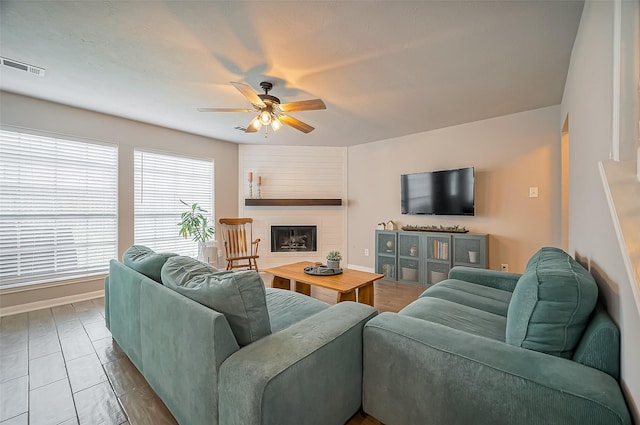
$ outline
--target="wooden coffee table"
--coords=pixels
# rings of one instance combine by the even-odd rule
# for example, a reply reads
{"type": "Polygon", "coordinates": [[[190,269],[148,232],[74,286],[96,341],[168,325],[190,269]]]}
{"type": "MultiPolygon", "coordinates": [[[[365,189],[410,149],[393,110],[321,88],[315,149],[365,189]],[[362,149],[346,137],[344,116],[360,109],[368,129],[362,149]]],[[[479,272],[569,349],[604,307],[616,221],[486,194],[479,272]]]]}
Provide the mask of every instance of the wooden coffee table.
{"type": "Polygon", "coordinates": [[[355,301],[373,306],[374,304],[374,291],[373,282],[383,278],[384,274],[371,273],[344,268],[341,274],[330,276],[323,276],[311,275],[304,273],[304,268],[317,264],[312,262],[299,262],[291,264],[269,268],[264,271],[274,275],[272,286],[275,288],[291,290],[291,280],[295,281],[295,291],[310,296],[311,289],[311,285],[338,291],[337,302],[348,301],[355,301]]]}

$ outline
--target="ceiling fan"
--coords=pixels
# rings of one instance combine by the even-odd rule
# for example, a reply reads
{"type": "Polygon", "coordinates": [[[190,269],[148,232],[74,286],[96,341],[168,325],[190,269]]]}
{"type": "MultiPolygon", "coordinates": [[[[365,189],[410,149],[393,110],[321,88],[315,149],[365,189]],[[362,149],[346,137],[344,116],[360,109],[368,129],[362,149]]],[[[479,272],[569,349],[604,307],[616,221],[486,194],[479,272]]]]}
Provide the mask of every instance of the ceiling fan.
{"type": "Polygon", "coordinates": [[[279,98],[269,94],[269,91],[273,88],[273,84],[269,82],[261,82],[260,87],[264,90],[265,94],[259,94],[254,91],[252,87],[245,83],[237,82],[230,82],[243,95],[247,98],[252,105],[254,109],[232,108],[197,108],[201,112],[258,112],[258,114],[250,123],[246,129],[239,128],[247,133],[257,132],[263,126],[270,126],[275,131],[279,130],[283,124],[287,125],[305,133],[313,132],[313,127],[287,114],[290,112],[327,109],[322,99],[316,99],[286,103],[281,103],[279,98]]]}

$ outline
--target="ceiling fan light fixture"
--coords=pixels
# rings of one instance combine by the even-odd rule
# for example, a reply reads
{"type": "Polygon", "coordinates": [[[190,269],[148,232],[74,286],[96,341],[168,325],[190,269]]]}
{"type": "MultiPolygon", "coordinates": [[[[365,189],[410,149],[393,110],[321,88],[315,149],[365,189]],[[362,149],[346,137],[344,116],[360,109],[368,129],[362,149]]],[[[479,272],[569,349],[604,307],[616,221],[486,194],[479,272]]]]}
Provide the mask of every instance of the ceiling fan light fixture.
{"type": "Polygon", "coordinates": [[[271,126],[274,132],[278,130],[282,127],[282,123],[280,121],[277,117],[274,117],[271,123],[271,126]]]}
{"type": "Polygon", "coordinates": [[[271,113],[267,111],[262,111],[259,116],[259,119],[262,125],[267,125],[271,124],[272,120],[271,113]]]}
{"type": "Polygon", "coordinates": [[[251,121],[250,126],[258,130],[261,128],[262,124],[260,120],[260,117],[258,116],[251,121]]]}

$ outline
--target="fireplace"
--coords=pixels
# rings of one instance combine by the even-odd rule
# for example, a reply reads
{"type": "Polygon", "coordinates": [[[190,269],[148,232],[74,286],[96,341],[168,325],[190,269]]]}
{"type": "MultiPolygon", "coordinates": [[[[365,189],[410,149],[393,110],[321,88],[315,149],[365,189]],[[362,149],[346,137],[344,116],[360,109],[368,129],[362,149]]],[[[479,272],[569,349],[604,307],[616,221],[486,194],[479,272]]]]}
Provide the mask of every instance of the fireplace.
{"type": "Polygon", "coordinates": [[[308,225],[284,226],[271,226],[271,252],[302,252],[317,251],[317,226],[313,225],[308,225]]]}

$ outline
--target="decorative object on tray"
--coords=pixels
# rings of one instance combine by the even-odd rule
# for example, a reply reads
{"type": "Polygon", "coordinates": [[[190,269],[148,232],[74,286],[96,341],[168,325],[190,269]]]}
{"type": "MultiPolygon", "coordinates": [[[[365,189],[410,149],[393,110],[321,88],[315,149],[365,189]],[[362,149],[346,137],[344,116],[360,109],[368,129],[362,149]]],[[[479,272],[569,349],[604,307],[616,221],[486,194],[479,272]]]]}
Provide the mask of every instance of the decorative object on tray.
{"type": "Polygon", "coordinates": [[[460,227],[459,225],[447,226],[441,226],[443,225],[438,226],[434,225],[427,226],[405,225],[400,228],[405,231],[415,231],[436,232],[459,233],[467,233],[470,231],[464,227],[460,227]]]}
{"type": "Polygon", "coordinates": [[[304,268],[304,273],[311,275],[328,276],[337,275],[343,273],[343,269],[338,267],[339,268],[331,268],[324,265],[318,265],[316,266],[309,266],[304,268]]]}
{"type": "Polygon", "coordinates": [[[342,259],[341,253],[338,251],[329,251],[326,257],[327,261],[327,268],[338,269],[340,269],[340,262],[342,259]]]}

